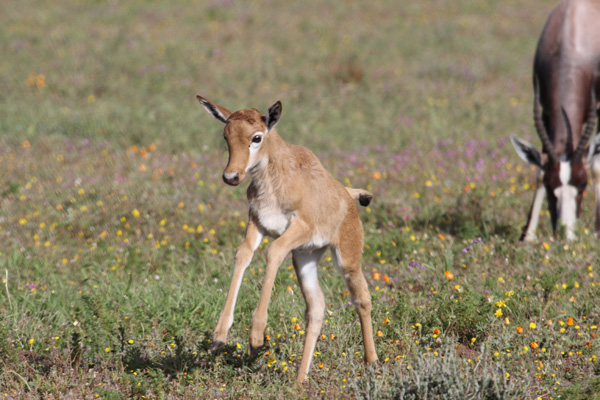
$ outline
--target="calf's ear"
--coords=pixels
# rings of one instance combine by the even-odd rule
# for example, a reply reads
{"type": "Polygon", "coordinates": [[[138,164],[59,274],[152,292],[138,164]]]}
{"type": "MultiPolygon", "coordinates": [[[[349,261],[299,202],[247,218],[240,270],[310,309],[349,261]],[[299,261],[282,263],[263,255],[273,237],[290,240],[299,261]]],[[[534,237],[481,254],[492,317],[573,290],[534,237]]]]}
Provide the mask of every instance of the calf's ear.
{"type": "Polygon", "coordinates": [[[228,118],[232,113],[225,108],[218,105],[199,95],[196,96],[197,99],[209,114],[211,114],[214,118],[223,123],[226,123],[228,118]]]}
{"type": "Polygon", "coordinates": [[[282,105],[280,101],[278,101],[270,107],[267,112],[265,118],[265,123],[267,127],[267,133],[276,125],[280,118],[282,113],[282,105]]]}

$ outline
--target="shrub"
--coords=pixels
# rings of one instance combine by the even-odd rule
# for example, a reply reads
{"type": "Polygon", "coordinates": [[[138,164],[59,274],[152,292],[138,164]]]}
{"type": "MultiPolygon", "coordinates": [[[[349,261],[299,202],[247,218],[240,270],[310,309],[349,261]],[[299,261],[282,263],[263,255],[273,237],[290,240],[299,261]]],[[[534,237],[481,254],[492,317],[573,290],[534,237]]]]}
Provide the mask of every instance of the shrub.
{"type": "Polygon", "coordinates": [[[397,372],[395,376],[396,385],[391,391],[391,398],[401,400],[449,399],[447,400],[478,399],[493,400],[522,398],[527,389],[528,383],[509,379],[503,367],[490,361],[484,356],[477,360],[466,360],[458,356],[454,346],[449,343],[445,343],[440,350],[437,357],[429,353],[418,355],[409,369],[402,373],[397,372]]]}
{"type": "Polygon", "coordinates": [[[488,302],[487,298],[466,285],[462,287],[462,291],[450,294],[446,292],[438,294],[434,301],[435,307],[433,318],[439,320],[447,335],[456,335],[462,344],[470,344],[472,338],[483,339],[487,334],[487,330],[492,312],[492,304],[488,302]]]}

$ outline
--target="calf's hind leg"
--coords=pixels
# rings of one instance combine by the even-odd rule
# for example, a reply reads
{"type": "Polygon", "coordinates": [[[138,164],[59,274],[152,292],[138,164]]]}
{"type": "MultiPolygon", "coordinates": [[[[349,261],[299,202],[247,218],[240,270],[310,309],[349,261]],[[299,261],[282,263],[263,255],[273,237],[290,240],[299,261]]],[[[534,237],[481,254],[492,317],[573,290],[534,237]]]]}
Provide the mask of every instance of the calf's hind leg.
{"type": "Polygon", "coordinates": [[[336,266],[343,276],[350,293],[351,298],[359,317],[365,353],[365,362],[370,363],[374,362],[378,360],[374,343],[371,313],[371,299],[366,280],[361,269],[362,247],[362,230],[360,231],[360,243],[355,243],[351,240],[342,241],[338,247],[332,247],[332,258],[336,266]]]}

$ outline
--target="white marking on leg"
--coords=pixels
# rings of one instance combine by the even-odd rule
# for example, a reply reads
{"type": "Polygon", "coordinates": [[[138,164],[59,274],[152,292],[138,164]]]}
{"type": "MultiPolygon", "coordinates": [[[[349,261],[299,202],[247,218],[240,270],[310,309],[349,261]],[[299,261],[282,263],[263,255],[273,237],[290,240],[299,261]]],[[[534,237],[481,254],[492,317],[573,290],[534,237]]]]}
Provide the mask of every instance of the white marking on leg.
{"type": "Polygon", "coordinates": [[[538,186],[536,192],[534,196],[534,200],[532,206],[530,218],[524,238],[525,241],[530,242],[536,240],[536,230],[539,222],[539,218],[543,203],[546,192],[546,190],[540,178],[538,181],[538,186]]]}
{"type": "Polygon", "coordinates": [[[304,365],[304,371],[298,371],[299,375],[303,373],[307,375],[311,364],[316,342],[316,337],[319,333],[323,322],[325,304],[323,299],[323,295],[318,280],[318,262],[326,248],[323,248],[312,251],[307,251],[295,250],[294,257],[298,277],[307,306],[306,320],[308,329],[305,344],[311,347],[303,349],[303,357],[307,357],[307,360],[302,359],[302,365],[304,365]],[[310,335],[315,338],[314,342],[308,343],[310,335]],[[309,308],[309,301],[311,306],[309,308]]]}
{"type": "Polygon", "coordinates": [[[321,289],[318,282],[318,262],[325,250],[324,248],[323,248],[312,251],[296,251],[294,255],[297,265],[297,269],[298,279],[302,281],[303,291],[312,293],[321,289]]]}
{"type": "Polygon", "coordinates": [[[264,237],[264,231],[263,233],[259,227],[257,234],[257,237],[255,242],[253,245],[253,251],[256,251],[260,245],[264,237]]]}

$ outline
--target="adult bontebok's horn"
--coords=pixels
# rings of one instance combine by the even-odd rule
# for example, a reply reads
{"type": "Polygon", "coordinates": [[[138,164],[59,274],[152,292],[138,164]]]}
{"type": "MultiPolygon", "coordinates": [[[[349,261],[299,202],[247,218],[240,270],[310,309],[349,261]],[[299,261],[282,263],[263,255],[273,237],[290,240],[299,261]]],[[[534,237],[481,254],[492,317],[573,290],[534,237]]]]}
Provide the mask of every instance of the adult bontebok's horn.
{"type": "Polygon", "coordinates": [[[596,107],[595,88],[593,84],[591,86],[591,98],[588,117],[586,124],[586,128],[578,144],[577,148],[574,153],[573,158],[573,162],[580,162],[583,155],[586,147],[590,138],[593,133],[596,123],[596,107]]]}
{"type": "Polygon", "coordinates": [[[539,82],[537,74],[534,81],[534,122],[539,136],[542,142],[543,146],[547,153],[549,157],[551,162],[558,163],[559,161],[553,146],[549,138],[541,117],[540,97],[539,88],[539,82]]]}

